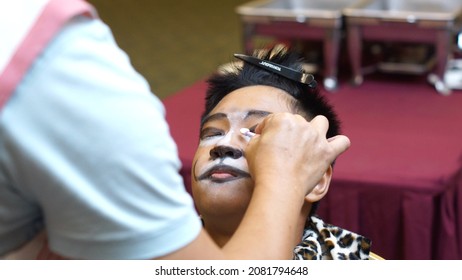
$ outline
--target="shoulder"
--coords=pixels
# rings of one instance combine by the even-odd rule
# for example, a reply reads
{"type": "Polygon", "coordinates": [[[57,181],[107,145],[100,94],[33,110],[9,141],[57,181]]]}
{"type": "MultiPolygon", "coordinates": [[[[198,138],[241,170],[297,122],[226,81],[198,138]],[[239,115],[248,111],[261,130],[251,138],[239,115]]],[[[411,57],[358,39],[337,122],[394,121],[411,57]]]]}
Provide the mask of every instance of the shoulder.
{"type": "Polygon", "coordinates": [[[302,246],[298,248],[299,252],[304,247],[308,247],[317,254],[317,259],[332,259],[336,260],[349,259],[368,259],[369,257],[371,242],[368,238],[358,234],[327,223],[317,216],[311,216],[309,221],[305,229],[302,242],[302,246]]]}

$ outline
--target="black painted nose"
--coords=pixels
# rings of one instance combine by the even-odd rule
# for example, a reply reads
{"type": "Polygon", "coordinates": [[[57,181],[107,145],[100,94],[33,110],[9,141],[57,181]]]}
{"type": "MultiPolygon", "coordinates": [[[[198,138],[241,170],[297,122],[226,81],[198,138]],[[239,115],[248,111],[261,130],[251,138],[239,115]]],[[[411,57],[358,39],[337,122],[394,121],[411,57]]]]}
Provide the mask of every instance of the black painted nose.
{"type": "Polygon", "coordinates": [[[229,157],[235,159],[237,159],[243,156],[243,152],[241,150],[228,146],[217,146],[210,150],[210,155],[213,160],[218,158],[222,158],[229,157]]]}

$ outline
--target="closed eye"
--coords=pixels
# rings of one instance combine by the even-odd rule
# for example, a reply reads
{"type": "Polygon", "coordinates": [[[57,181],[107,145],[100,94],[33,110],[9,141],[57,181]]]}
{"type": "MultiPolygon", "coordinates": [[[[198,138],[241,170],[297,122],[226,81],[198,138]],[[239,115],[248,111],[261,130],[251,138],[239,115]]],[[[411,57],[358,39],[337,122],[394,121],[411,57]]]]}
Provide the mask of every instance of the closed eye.
{"type": "Polygon", "coordinates": [[[200,137],[201,140],[207,139],[218,136],[222,136],[224,135],[224,131],[221,129],[214,128],[208,127],[210,128],[205,128],[201,130],[200,137]]]}

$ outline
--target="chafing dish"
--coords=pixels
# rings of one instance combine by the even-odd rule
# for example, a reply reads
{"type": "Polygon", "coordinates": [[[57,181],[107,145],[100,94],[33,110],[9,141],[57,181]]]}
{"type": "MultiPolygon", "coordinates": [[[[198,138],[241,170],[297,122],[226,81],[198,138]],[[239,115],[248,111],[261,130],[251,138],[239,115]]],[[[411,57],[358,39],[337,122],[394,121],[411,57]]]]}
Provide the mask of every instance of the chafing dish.
{"type": "Polygon", "coordinates": [[[241,5],[236,8],[236,12],[240,15],[243,25],[243,35],[244,49],[246,53],[251,54],[254,48],[253,39],[256,36],[267,36],[279,39],[293,39],[321,41],[323,44],[322,54],[324,62],[324,85],[327,90],[334,90],[337,86],[337,62],[339,53],[341,38],[343,31],[343,9],[347,7],[354,7],[359,0],[265,0],[263,1],[254,1],[241,5]]]}
{"type": "Polygon", "coordinates": [[[444,76],[457,34],[462,30],[462,0],[363,0],[360,5],[343,9],[348,33],[347,38],[353,74],[353,82],[360,85],[363,80],[361,68],[362,41],[400,42],[431,45],[435,50],[434,55],[424,62],[411,64],[407,62],[401,64],[396,62],[390,63],[384,62],[378,66],[379,69],[393,72],[414,71],[418,74],[428,69],[428,79],[435,87],[438,92],[444,95],[451,94],[450,90],[444,82],[444,76]]]}
{"type": "Polygon", "coordinates": [[[341,20],[343,9],[347,7],[354,7],[358,0],[263,0],[261,1],[254,1],[238,6],[236,10],[239,15],[259,21],[285,20],[289,21],[304,22],[314,19],[329,19],[331,20],[324,23],[328,25],[335,24],[341,24],[337,20],[341,20]]]}
{"type": "Polygon", "coordinates": [[[438,24],[438,22],[443,22],[443,24],[451,23],[462,16],[462,2],[459,0],[362,0],[359,4],[354,7],[348,7],[344,9],[345,15],[351,17],[357,17],[381,20],[393,20],[407,22],[411,23],[424,22],[431,25],[438,24]]]}

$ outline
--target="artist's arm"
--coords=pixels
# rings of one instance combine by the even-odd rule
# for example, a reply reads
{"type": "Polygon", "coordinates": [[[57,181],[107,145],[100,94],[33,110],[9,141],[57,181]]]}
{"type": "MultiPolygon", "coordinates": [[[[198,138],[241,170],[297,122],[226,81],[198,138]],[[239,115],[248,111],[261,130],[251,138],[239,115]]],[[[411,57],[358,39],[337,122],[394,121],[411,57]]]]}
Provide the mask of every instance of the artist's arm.
{"type": "Polygon", "coordinates": [[[322,118],[307,122],[299,116],[290,114],[275,114],[264,120],[256,130],[260,135],[254,136],[246,151],[251,173],[256,179],[254,194],[242,223],[233,237],[221,250],[201,228],[191,200],[184,190],[178,172],[179,162],[174,144],[168,132],[160,102],[152,97],[146,84],[131,68],[126,57],[114,49],[105,27],[99,23],[85,19],[74,22],[55,39],[29,73],[27,81],[15,95],[15,100],[3,114],[11,120],[10,135],[18,147],[17,151],[29,154],[15,158],[21,166],[30,166],[26,171],[20,169],[14,178],[33,178],[28,185],[47,220],[46,229],[52,251],[69,258],[105,259],[110,258],[122,259],[133,258],[213,259],[227,258],[242,259],[280,259],[290,257],[293,228],[305,195],[320,177],[330,162],[349,145],[347,139],[338,147],[324,138],[328,123],[322,118]]]}
{"type": "Polygon", "coordinates": [[[241,224],[229,242],[223,248],[219,248],[203,229],[195,239],[187,245],[169,254],[162,256],[161,259],[290,259],[292,252],[292,241],[296,233],[294,229],[298,215],[303,203],[303,198],[316,184],[334,159],[348,148],[350,144],[349,139],[344,136],[338,136],[328,141],[325,137],[328,126],[327,118],[317,117],[310,122],[306,122],[301,116],[283,113],[272,115],[264,120],[256,130],[261,134],[254,137],[246,152],[251,172],[256,179],[254,194],[241,224]]]}
{"type": "Polygon", "coordinates": [[[328,141],[325,136],[328,128],[328,122],[325,117],[319,116],[308,122],[300,116],[286,113],[270,115],[256,129],[257,133],[262,133],[253,138],[246,151],[251,173],[256,179],[254,193],[246,213],[239,227],[229,242],[220,251],[203,230],[195,240],[185,247],[164,258],[182,258],[186,259],[197,258],[207,259],[216,258],[249,259],[287,259],[291,257],[294,237],[296,233],[294,229],[305,196],[317,183],[335,158],[349,147],[350,143],[348,138],[344,136],[338,136],[328,141]]]}

